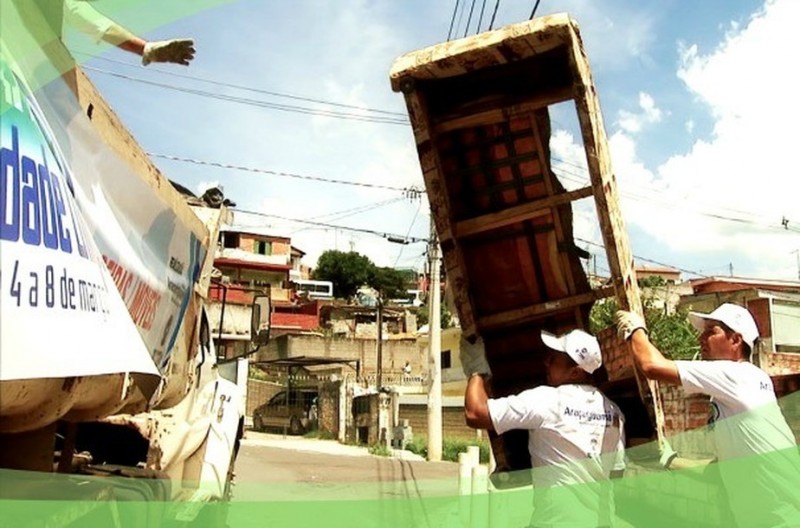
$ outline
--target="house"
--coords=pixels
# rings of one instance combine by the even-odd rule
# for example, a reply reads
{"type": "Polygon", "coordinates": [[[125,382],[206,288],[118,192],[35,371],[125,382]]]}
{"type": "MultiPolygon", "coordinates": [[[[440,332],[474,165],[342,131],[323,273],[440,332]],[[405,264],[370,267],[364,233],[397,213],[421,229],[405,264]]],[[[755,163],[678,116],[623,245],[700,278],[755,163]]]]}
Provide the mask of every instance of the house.
{"type": "Polygon", "coordinates": [[[271,298],[272,311],[271,322],[273,335],[288,331],[306,331],[319,327],[319,305],[315,302],[304,302],[294,295],[291,285],[292,277],[302,278],[309,269],[301,264],[305,252],[292,246],[290,238],[234,228],[227,226],[221,229],[214,266],[218,273],[210,288],[210,299],[209,314],[212,334],[217,340],[218,353],[226,357],[241,355],[249,345],[250,333],[250,307],[255,296],[267,295],[271,298]]]}

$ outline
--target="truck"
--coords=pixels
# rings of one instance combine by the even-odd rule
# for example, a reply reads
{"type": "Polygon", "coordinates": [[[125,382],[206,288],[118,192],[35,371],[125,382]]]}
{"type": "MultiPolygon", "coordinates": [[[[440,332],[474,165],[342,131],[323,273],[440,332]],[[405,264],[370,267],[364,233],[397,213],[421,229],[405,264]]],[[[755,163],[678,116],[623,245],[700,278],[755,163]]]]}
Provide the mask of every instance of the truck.
{"type": "MultiPolygon", "coordinates": [[[[560,334],[575,328],[589,330],[589,314],[594,302],[613,296],[621,308],[643,313],[623,218],[619,210],[616,186],[598,98],[577,23],[564,13],[543,17],[409,53],[396,60],[390,74],[392,88],[404,95],[452,296],[465,339],[473,343],[481,338],[492,373],[491,391],[498,398],[545,383],[543,360],[548,350],[540,338],[541,329],[560,334]],[[559,110],[574,109],[583,143],[589,183],[569,190],[569,184],[554,170],[550,147],[552,107],[558,105],[559,110]],[[592,200],[611,275],[609,284],[591,284],[580,260],[589,256],[573,234],[573,202],[592,200]]],[[[605,346],[602,388],[626,413],[629,443],[656,440],[660,462],[667,466],[675,456],[665,437],[663,412],[657,385],[646,380],[634,367],[624,345],[607,332],[602,338],[614,346],[605,346]]],[[[490,434],[492,449],[497,462],[496,484],[515,485],[514,478],[526,479],[530,465],[527,431],[511,431],[498,437],[490,434]]]]}
{"type": "MultiPolygon", "coordinates": [[[[242,387],[221,375],[225,363],[238,363],[241,358],[217,358],[211,328],[223,322],[208,320],[208,290],[215,277],[213,262],[220,224],[230,220],[226,207],[191,207],[154,165],[70,55],[38,2],[3,1],[0,45],[0,306],[0,457],[0,499],[7,501],[39,499],[39,506],[10,510],[7,520],[13,524],[76,525],[158,526],[166,522],[192,522],[199,515],[217,515],[225,509],[205,506],[230,498],[236,456],[245,425],[242,387]],[[118,504],[125,502],[142,506],[123,515],[118,504]]],[[[251,308],[251,351],[269,339],[270,297],[256,295],[251,308]]]]}

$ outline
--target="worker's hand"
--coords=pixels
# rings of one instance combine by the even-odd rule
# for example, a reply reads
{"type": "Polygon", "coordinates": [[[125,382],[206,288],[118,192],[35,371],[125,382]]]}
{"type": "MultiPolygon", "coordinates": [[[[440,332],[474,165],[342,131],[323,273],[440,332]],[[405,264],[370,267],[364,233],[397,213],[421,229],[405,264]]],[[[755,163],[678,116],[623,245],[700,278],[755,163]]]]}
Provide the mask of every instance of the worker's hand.
{"type": "Polygon", "coordinates": [[[627,341],[637,329],[641,329],[647,332],[647,331],[644,319],[639,315],[633,312],[620,310],[616,312],[615,317],[616,326],[618,334],[621,338],[627,341]]]}
{"type": "Polygon", "coordinates": [[[473,373],[484,374],[491,374],[490,368],[486,359],[484,345],[482,339],[479,338],[474,344],[470,344],[466,339],[462,339],[460,345],[460,359],[464,373],[468,379],[473,373]]]}
{"type": "Polygon", "coordinates": [[[168,62],[186,65],[193,59],[195,54],[194,41],[191,39],[175,39],[173,40],[149,42],[145,44],[142,59],[142,64],[146,66],[152,62],[168,62]]]}

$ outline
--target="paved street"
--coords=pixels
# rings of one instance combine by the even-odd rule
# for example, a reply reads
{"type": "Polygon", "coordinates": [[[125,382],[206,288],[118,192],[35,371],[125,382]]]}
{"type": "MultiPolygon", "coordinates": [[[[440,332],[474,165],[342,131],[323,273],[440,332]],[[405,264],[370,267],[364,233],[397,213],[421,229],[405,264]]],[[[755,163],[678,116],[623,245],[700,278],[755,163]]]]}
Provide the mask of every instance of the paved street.
{"type": "Polygon", "coordinates": [[[412,498],[423,494],[457,494],[458,465],[450,462],[431,463],[409,453],[402,459],[369,455],[367,448],[342,445],[335,441],[288,437],[249,431],[243,441],[236,466],[234,500],[263,500],[266,494],[272,500],[290,499],[295,501],[300,496],[337,499],[349,497],[360,499],[412,498]]]}

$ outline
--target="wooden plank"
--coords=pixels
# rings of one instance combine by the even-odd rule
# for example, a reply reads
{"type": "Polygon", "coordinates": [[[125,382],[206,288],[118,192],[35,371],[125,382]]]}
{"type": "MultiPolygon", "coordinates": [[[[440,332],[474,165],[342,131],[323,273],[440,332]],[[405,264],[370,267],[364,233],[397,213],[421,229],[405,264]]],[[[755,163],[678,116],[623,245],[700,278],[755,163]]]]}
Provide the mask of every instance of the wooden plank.
{"type": "Polygon", "coordinates": [[[489,125],[506,121],[510,119],[531,113],[536,110],[555,104],[571,100],[574,98],[573,87],[569,86],[548,93],[535,96],[522,103],[459,116],[440,121],[434,124],[435,133],[442,134],[463,128],[489,125]]]}
{"type": "Polygon", "coordinates": [[[452,228],[449,213],[451,209],[447,190],[444,186],[444,179],[438,152],[433,146],[435,135],[431,136],[430,131],[429,116],[424,98],[419,91],[413,91],[405,96],[410,115],[416,116],[412,121],[417,142],[417,148],[431,209],[431,214],[440,237],[440,244],[442,248],[442,259],[454,303],[456,307],[464,336],[471,337],[478,335],[469,292],[469,287],[463,255],[452,233],[452,228]]]}
{"type": "MultiPolygon", "coordinates": [[[[619,209],[619,200],[600,106],[586,55],[576,28],[572,28],[572,53],[573,69],[577,72],[576,95],[575,102],[583,138],[591,182],[593,188],[598,216],[616,298],[621,309],[628,310],[644,316],[633,260],[622,215],[619,209]]],[[[641,397],[655,426],[656,436],[661,454],[671,451],[666,440],[665,421],[658,382],[647,378],[636,368],[635,376],[641,397]]]]}
{"type": "Polygon", "coordinates": [[[484,215],[459,222],[454,226],[453,235],[457,238],[463,238],[541,216],[552,212],[552,207],[591,196],[593,192],[591,186],[573,191],[552,196],[517,206],[498,212],[484,215]]]}
{"type": "Polygon", "coordinates": [[[482,317],[478,320],[478,326],[481,331],[492,330],[514,325],[523,324],[554,312],[567,310],[585,304],[614,295],[614,288],[609,286],[581,294],[556,300],[540,303],[526,307],[482,317]]]}
{"type": "MultiPolygon", "coordinates": [[[[544,181],[548,194],[554,195],[553,181],[554,177],[550,169],[549,159],[546,159],[545,153],[549,153],[549,145],[542,143],[541,133],[537,121],[533,115],[531,115],[531,126],[536,130],[535,139],[537,143],[537,151],[539,156],[540,164],[544,173],[544,181]]],[[[571,296],[576,293],[575,281],[570,270],[570,264],[568,255],[562,251],[558,251],[557,255],[561,264],[560,268],[564,277],[566,278],[567,290],[571,296]]],[[[553,208],[553,216],[557,242],[559,246],[563,246],[565,241],[562,225],[562,220],[558,208],[553,208]]]]}

